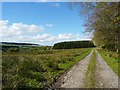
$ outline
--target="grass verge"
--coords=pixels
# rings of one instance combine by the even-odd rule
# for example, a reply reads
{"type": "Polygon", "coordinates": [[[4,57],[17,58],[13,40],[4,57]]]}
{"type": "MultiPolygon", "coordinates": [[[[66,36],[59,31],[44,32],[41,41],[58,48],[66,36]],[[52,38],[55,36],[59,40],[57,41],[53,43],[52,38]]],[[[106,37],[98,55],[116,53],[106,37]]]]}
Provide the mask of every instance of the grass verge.
{"type": "Polygon", "coordinates": [[[87,70],[85,79],[84,80],[84,86],[82,87],[87,88],[94,88],[95,84],[95,65],[96,53],[94,49],[92,56],[90,60],[90,62],[88,66],[88,70],[87,70]]]}
{"type": "Polygon", "coordinates": [[[120,58],[119,58],[117,53],[103,50],[98,50],[98,51],[100,54],[104,59],[107,63],[118,76],[120,77],[120,71],[118,70],[119,68],[120,62],[120,58]]]}

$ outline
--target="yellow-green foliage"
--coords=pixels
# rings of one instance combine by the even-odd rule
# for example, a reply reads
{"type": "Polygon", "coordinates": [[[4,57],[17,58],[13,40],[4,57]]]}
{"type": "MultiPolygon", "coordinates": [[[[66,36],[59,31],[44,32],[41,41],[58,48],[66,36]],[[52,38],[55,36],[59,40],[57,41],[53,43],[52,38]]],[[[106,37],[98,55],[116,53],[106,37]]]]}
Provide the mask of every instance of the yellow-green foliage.
{"type": "Polygon", "coordinates": [[[86,56],[92,50],[89,48],[79,49],[61,50],[39,50],[38,48],[36,49],[20,49],[19,52],[13,53],[7,52],[3,53],[2,58],[2,75],[3,73],[2,80],[2,87],[5,88],[39,88],[48,87],[66,70],[86,56]]]}

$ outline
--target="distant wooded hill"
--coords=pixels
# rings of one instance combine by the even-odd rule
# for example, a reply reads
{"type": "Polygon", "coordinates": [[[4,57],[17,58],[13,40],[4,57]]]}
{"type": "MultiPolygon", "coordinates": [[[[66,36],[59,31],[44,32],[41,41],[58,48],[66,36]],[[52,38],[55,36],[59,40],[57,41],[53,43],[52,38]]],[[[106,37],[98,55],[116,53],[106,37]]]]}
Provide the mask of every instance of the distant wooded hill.
{"type": "Polygon", "coordinates": [[[22,45],[29,46],[34,45],[35,46],[40,44],[38,44],[26,43],[21,43],[9,42],[0,42],[0,44],[5,45],[16,45],[17,46],[22,45]]]}
{"type": "Polygon", "coordinates": [[[10,42],[0,42],[0,51],[1,49],[4,53],[5,52],[12,48],[14,52],[15,51],[19,51],[19,48],[22,47],[26,47],[39,46],[39,44],[26,43],[22,43],[10,42]]]}
{"type": "Polygon", "coordinates": [[[70,41],[66,42],[62,42],[54,44],[53,49],[67,49],[80,48],[86,48],[95,47],[94,43],[91,41],[70,41]]]}

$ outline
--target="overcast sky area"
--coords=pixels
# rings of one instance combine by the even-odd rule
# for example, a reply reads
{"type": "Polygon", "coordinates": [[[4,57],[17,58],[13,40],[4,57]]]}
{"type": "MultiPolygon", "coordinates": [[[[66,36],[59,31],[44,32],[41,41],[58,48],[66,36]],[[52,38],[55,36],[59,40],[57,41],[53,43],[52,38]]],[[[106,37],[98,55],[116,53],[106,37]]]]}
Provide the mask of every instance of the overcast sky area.
{"type": "Polygon", "coordinates": [[[0,31],[2,38],[2,40],[0,41],[15,42],[36,43],[42,45],[52,45],[57,42],[65,41],[82,40],[87,40],[91,39],[84,33],[85,27],[83,27],[83,26],[85,19],[82,15],[79,15],[79,13],[78,8],[74,8],[72,11],[70,8],[70,4],[69,6],[68,2],[15,2],[2,2],[2,19],[0,19],[0,31]]]}

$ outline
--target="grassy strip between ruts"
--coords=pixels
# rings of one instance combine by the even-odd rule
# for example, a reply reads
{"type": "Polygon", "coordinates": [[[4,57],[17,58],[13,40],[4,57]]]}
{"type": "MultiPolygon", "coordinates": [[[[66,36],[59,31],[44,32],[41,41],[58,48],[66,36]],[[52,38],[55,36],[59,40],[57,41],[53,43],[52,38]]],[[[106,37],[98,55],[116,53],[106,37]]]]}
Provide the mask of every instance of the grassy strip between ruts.
{"type": "Polygon", "coordinates": [[[94,88],[95,84],[95,64],[96,54],[95,50],[94,50],[91,57],[90,62],[88,66],[88,71],[87,69],[86,75],[84,80],[84,84],[83,88],[94,88]]]}
{"type": "Polygon", "coordinates": [[[100,54],[104,59],[107,63],[118,76],[120,77],[120,71],[118,71],[120,63],[120,58],[119,58],[117,53],[113,52],[108,51],[110,52],[103,50],[98,50],[98,51],[100,54]]]}

